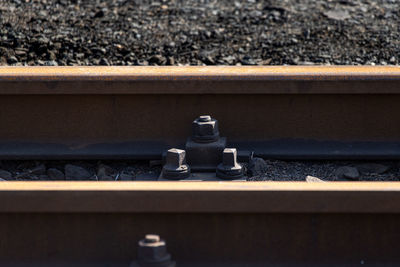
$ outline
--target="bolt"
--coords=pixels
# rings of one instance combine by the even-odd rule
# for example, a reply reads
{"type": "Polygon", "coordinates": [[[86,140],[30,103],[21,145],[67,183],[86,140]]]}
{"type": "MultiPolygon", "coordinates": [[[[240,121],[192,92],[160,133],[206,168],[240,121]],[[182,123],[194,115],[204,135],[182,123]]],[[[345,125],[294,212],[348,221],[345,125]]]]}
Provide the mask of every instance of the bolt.
{"type": "Polygon", "coordinates": [[[199,115],[198,121],[203,122],[207,122],[211,121],[211,116],[207,115],[201,115],[200,117],[199,115]]]}
{"type": "Polygon", "coordinates": [[[237,152],[235,148],[225,148],[223,152],[223,165],[228,166],[237,166],[237,152]]]}
{"type": "Polygon", "coordinates": [[[218,177],[222,179],[233,179],[243,177],[243,167],[241,164],[237,163],[237,150],[234,148],[225,148],[223,152],[223,162],[217,166],[217,173],[216,171],[217,177],[218,177]]]}
{"type": "Polygon", "coordinates": [[[186,154],[185,150],[183,150],[172,148],[174,149],[169,149],[167,152],[166,159],[166,163],[163,167],[162,173],[162,177],[168,179],[172,179],[176,180],[188,178],[190,175],[190,168],[188,164],[186,164],[186,154]]]}
{"type": "Polygon", "coordinates": [[[211,116],[207,115],[203,115],[193,121],[192,126],[193,133],[192,138],[195,142],[202,143],[209,143],[217,141],[219,139],[219,135],[218,122],[217,120],[211,118],[211,116]]]}
{"type": "MultiPolygon", "coordinates": [[[[167,253],[166,242],[160,239],[159,235],[151,235],[146,235],[144,239],[139,241],[138,245],[138,266],[143,266],[143,267],[147,266],[162,267],[171,267],[175,266],[175,262],[171,261],[171,255],[167,253]]],[[[137,266],[136,264],[131,266],[137,266]]]]}
{"type": "Polygon", "coordinates": [[[172,148],[174,149],[169,149],[167,152],[166,164],[167,164],[176,168],[177,168],[182,165],[185,164],[185,160],[186,154],[185,150],[183,150],[172,148]]]}
{"type": "Polygon", "coordinates": [[[157,235],[155,235],[149,234],[145,236],[144,242],[148,244],[153,243],[160,242],[160,237],[157,235]]]}

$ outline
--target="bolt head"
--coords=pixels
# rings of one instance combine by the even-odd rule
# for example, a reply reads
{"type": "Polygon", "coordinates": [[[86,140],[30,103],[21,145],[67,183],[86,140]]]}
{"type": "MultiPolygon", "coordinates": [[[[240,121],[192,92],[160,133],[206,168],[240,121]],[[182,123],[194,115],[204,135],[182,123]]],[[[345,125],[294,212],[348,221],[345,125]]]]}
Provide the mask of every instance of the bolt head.
{"type": "Polygon", "coordinates": [[[223,162],[217,166],[217,168],[216,173],[218,178],[230,180],[238,178],[243,177],[243,167],[241,164],[237,163],[237,152],[235,148],[225,148],[223,152],[223,162]]]}
{"type": "Polygon", "coordinates": [[[227,166],[235,167],[237,164],[237,150],[234,148],[225,148],[223,152],[223,165],[229,167],[227,166]]]}
{"type": "Polygon", "coordinates": [[[175,179],[173,180],[189,178],[190,174],[190,168],[188,164],[186,164],[186,154],[185,150],[182,150],[174,148],[173,149],[169,149],[167,152],[165,165],[163,167],[161,176],[167,179],[175,179]]]}
{"type": "Polygon", "coordinates": [[[166,165],[173,167],[178,168],[181,166],[186,164],[186,154],[185,150],[184,150],[173,148],[174,149],[170,149],[167,151],[166,160],[166,165]]]}

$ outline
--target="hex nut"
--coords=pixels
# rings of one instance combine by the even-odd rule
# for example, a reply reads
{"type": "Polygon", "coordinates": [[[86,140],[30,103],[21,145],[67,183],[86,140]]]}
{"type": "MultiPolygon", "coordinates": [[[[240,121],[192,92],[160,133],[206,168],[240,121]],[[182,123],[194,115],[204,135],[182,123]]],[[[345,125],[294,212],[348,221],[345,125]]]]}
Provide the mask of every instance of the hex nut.
{"type": "Polygon", "coordinates": [[[175,263],[171,261],[171,255],[167,251],[166,246],[166,242],[157,235],[146,235],[145,239],[140,240],[138,244],[138,260],[139,266],[167,266],[165,267],[175,266],[175,263]]]}
{"type": "Polygon", "coordinates": [[[193,121],[192,126],[192,138],[195,142],[204,143],[208,143],[217,141],[219,138],[219,136],[218,121],[212,118],[208,115],[202,115],[193,121]]]}

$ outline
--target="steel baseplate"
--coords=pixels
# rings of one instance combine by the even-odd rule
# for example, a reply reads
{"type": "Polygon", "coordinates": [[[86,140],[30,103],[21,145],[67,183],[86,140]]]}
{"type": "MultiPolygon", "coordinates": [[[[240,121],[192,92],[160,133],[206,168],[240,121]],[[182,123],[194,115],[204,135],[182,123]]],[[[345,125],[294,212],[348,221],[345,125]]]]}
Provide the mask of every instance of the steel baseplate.
{"type": "Polygon", "coordinates": [[[215,171],[218,164],[222,162],[222,158],[223,152],[227,144],[227,138],[221,136],[217,141],[209,143],[199,143],[195,142],[192,138],[188,138],[185,146],[186,154],[186,159],[192,170],[193,171],[205,172],[206,171],[215,171]]]}
{"type": "MultiPolygon", "coordinates": [[[[196,182],[202,181],[206,181],[210,182],[215,181],[221,181],[221,178],[217,177],[216,173],[214,172],[193,172],[189,177],[184,179],[178,180],[176,181],[196,182]]],[[[234,181],[243,182],[247,180],[245,175],[241,176],[243,177],[229,179],[229,180],[234,181]]],[[[171,179],[165,179],[161,174],[157,181],[171,181],[171,179]]]]}

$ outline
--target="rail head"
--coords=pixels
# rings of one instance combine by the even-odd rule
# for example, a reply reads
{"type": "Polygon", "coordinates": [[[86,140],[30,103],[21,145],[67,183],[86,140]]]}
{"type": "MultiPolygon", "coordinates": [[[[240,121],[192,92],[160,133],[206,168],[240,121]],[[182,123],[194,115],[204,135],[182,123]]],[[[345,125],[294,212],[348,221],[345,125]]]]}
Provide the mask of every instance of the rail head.
{"type": "Polygon", "coordinates": [[[0,213],[14,212],[87,213],[400,213],[400,182],[335,182],[317,183],[295,182],[1,182],[0,187],[0,213]]]}
{"type": "Polygon", "coordinates": [[[46,191],[50,192],[54,191],[75,192],[83,191],[90,192],[113,191],[136,192],[233,192],[384,192],[400,192],[400,182],[326,182],[316,183],[292,181],[277,182],[275,181],[252,182],[234,181],[213,181],[209,182],[183,181],[165,181],[161,182],[139,181],[120,181],[116,182],[112,181],[106,181],[102,182],[98,181],[78,181],[74,182],[68,181],[5,181],[0,183],[0,192],[13,191],[46,191]]]}
{"type": "Polygon", "coordinates": [[[209,66],[205,67],[193,66],[169,66],[161,67],[121,66],[105,67],[101,66],[81,67],[48,67],[38,66],[34,67],[0,67],[0,94],[142,94],[399,94],[400,66],[209,66]]]}
{"type": "Polygon", "coordinates": [[[361,80],[400,79],[400,66],[206,66],[166,66],[162,67],[158,66],[113,66],[109,67],[105,66],[76,67],[66,66],[56,67],[44,66],[24,67],[12,66],[10,67],[0,67],[0,81],[23,81],[27,80],[32,81],[70,81],[83,80],[122,81],[143,81],[166,80],[178,81],[181,80],[209,80],[213,81],[260,80],[270,81],[277,80],[302,80],[306,81],[313,80],[361,80]]]}

